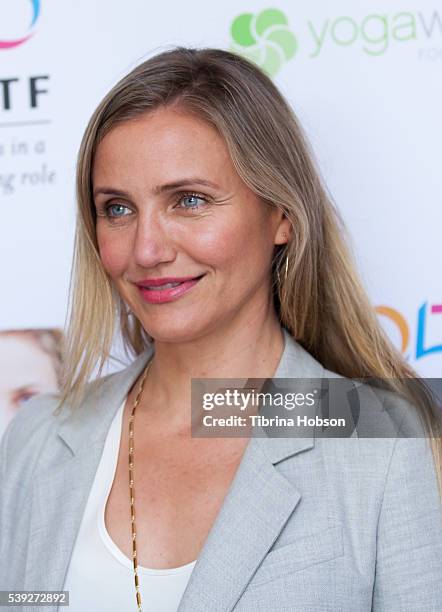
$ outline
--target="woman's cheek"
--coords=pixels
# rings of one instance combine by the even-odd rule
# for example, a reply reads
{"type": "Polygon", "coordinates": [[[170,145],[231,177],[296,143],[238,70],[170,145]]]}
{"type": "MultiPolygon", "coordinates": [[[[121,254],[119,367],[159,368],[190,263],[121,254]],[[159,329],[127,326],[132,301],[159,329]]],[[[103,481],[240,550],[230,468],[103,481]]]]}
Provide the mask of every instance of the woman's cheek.
{"type": "Polygon", "coordinates": [[[238,261],[237,258],[240,257],[244,250],[246,237],[243,232],[239,230],[238,226],[233,222],[214,228],[206,229],[200,233],[193,233],[189,242],[192,246],[193,259],[212,265],[221,267],[228,264],[233,261],[238,261]]]}
{"type": "Polygon", "coordinates": [[[98,239],[99,252],[101,261],[104,268],[111,277],[119,277],[124,273],[128,256],[127,249],[123,241],[112,240],[112,238],[106,237],[97,237],[98,239]]]}

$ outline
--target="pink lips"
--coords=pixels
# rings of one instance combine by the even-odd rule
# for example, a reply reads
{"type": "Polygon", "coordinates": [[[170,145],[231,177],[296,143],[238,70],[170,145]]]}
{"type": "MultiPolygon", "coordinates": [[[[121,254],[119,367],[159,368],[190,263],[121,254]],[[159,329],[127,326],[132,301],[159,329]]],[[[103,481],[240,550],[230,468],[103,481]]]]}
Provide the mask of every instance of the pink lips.
{"type": "Polygon", "coordinates": [[[142,299],[147,302],[153,304],[159,304],[174,301],[182,295],[186,293],[201,280],[202,276],[198,277],[171,277],[148,279],[136,283],[140,292],[142,299]],[[177,286],[164,288],[160,288],[161,286],[170,283],[179,283],[177,286]]]}

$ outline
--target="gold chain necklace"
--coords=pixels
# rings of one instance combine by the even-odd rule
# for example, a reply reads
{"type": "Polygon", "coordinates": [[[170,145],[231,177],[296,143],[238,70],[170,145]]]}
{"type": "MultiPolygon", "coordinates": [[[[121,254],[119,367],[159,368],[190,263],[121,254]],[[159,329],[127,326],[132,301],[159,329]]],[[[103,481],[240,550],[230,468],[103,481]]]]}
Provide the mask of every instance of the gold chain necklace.
{"type": "Polygon", "coordinates": [[[134,504],[135,500],[134,479],[134,457],[133,453],[134,433],[134,419],[135,411],[140,401],[146,377],[152,361],[152,359],[146,368],[140,383],[140,387],[133,406],[129,420],[129,488],[131,512],[132,541],[133,547],[133,563],[136,597],[137,604],[139,612],[142,612],[141,596],[139,589],[139,581],[137,569],[138,568],[137,559],[136,535],[135,514],[135,509],[134,504]]]}

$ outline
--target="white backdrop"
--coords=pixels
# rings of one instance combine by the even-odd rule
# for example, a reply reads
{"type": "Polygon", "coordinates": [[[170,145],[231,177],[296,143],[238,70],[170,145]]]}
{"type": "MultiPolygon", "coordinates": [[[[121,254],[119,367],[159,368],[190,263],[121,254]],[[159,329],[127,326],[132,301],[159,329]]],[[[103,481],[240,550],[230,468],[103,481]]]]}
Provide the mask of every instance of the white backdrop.
{"type": "Polygon", "coordinates": [[[230,48],[234,42],[239,52],[252,52],[261,66],[274,57],[271,76],[292,104],[311,141],[327,185],[351,232],[355,257],[374,305],[386,308],[378,315],[393,340],[422,375],[442,377],[442,182],[440,145],[442,132],[442,4],[428,0],[343,0],[310,2],[242,0],[167,2],[99,0],[0,0],[0,206],[1,287],[0,330],[64,326],[74,231],[74,174],[77,149],[88,118],[103,95],[120,78],[143,59],[176,44],[230,48]]]}

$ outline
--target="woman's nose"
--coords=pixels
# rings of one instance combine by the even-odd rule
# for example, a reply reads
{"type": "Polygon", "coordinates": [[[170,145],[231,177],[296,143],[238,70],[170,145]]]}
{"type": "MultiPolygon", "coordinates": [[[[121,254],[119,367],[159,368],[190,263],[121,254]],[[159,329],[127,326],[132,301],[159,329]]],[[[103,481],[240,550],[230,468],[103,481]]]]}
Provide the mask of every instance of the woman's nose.
{"type": "Polygon", "coordinates": [[[133,247],[133,256],[136,264],[143,267],[148,268],[153,267],[160,263],[173,260],[175,257],[175,252],[170,234],[166,229],[163,221],[158,214],[139,214],[133,247]]]}

